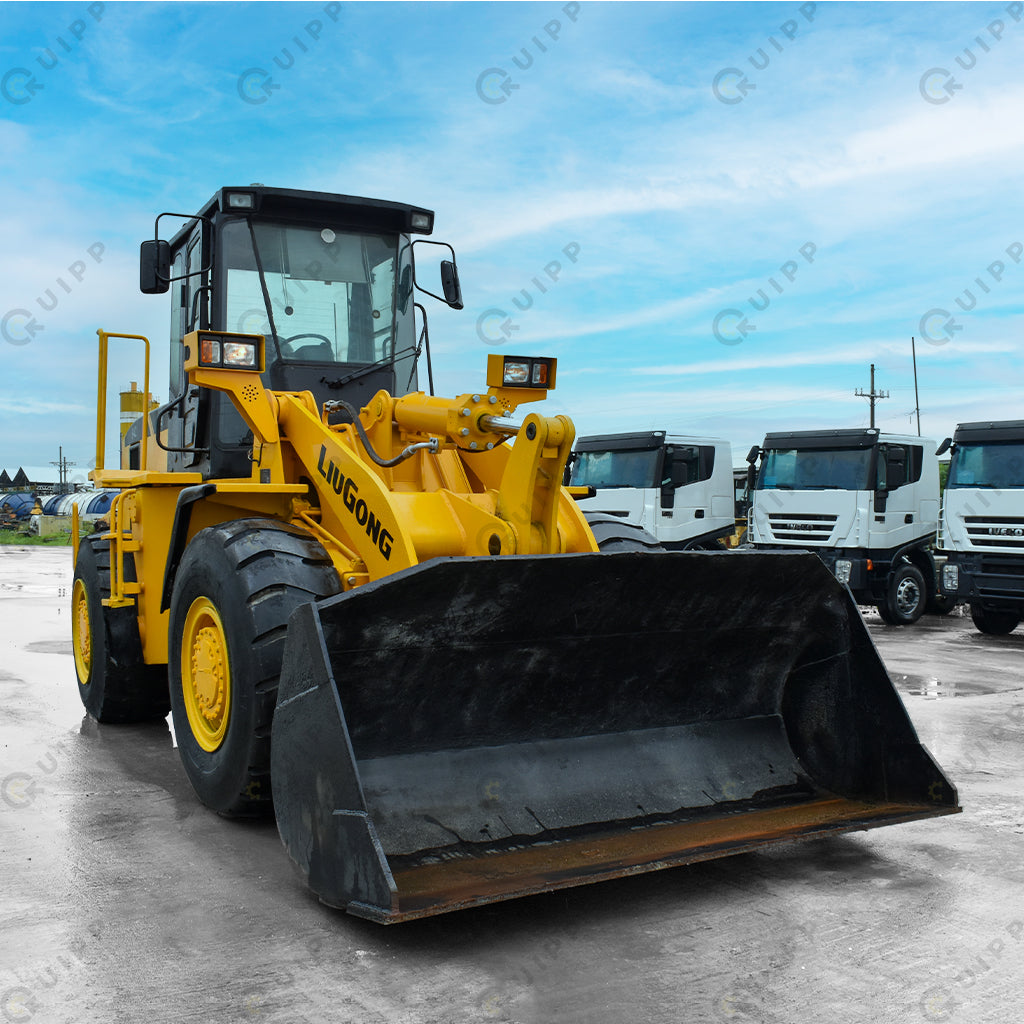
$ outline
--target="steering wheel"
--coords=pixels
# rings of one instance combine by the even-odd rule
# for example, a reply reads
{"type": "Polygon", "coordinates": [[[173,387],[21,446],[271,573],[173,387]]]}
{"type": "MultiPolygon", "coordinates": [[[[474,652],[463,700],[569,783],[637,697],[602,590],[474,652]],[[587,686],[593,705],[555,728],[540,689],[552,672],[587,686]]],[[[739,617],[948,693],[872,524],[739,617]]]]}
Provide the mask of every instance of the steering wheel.
{"type": "Polygon", "coordinates": [[[301,333],[281,340],[281,345],[290,347],[298,340],[310,338],[316,339],[334,348],[330,339],[320,334],[312,333],[301,333]]]}

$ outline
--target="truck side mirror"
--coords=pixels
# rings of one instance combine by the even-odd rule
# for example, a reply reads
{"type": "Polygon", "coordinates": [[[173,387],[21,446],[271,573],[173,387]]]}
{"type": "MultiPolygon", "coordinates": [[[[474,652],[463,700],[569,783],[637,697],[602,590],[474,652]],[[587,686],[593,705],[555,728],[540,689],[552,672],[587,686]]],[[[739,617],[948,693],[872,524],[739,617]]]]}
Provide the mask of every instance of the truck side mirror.
{"type": "Polygon", "coordinates": [[[750,495],[755,488],[757,469],[752,461],[748,466],[746,484],[747,494],[750,495]]]}
{"type": "Polygon", "coordinates": [[[952,438],[946,437],[940,444],[935,453],[936,457],[939,457],[951,448],[952,438]]]}
{"type": "Polygon", "coordinates": [[[906,466],[905,457],[898,457],[890,456],[887,474],[887,482],[888,490],[895,490],[903,486],[907,481],[906,466]]]}
{"type": "Polygon", "coordinates": [[[170,289],[170,244],[164,240],[147,240],[140,245],[140,291],[145,294],[164,294],[170,289]]]}
{"type": "Polygon", "coordinates": [[[464,308],[462,293],[456,265],[453,261],[444,260],[440,263],[441,271],[442,287],[445,300],[450,307],[459,310],[464,308]]]}
{"type": "Polygon", "coordinates": [[[746,462],[752,466],[755,464],[760,453],[760,447],[756,445],[751,447],[746,457],[746,462]]]}
{"type": "Polygon", "coordinates": [[[689,475],[686,462],[680,461],[672,463],[671,470],[671,485],[673,489],[686,485],[689,481],[689,475]]]}
{"type": "Polygon", "coordinates": [[[563,473],[563,486],[568,487],[570,484],[573,466],[577,460],[578,456],[576,452],[570,452],[563,473]]]}

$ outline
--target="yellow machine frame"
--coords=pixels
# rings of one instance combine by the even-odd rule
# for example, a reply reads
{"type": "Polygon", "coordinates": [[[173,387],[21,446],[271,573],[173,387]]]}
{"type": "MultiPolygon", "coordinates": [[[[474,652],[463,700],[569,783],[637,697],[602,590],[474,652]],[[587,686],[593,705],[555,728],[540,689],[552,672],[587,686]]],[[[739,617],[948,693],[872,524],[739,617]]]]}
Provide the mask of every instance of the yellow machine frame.
{"type": "MultiPolygon", "coordinates": [[[[507,421],[518,405],[543,399],[554,385],[555,360],[545,360],[549,375],[545,387],[511,387],[503,382],[504,356],[488,356],[487,391],[447,399],[416,393],[397,398],[379,391],[358,415],[363,434],[381,462],[399,461],[384,467],[373,460],[354,423],[331,424],[336,402],[319,407],[311,393],[268,391],[258,376],[264,365],[264,337],[234,335],[257,345],[258,358],[249,369],[214,367],[200,362],[201,340],[224,338],[220,332],[189,333],[183,340],[188,384],[226,392],[254,435],[250,478],[207,480],[215,489],[192,504],[186,541],[207,526],[251,515],[270,517],[308,530],[327,550],[345,590],[442,556],[593,552],[599,549],[581,511],[562,486],[563,471],[576,433],[568,417],[531,414],[519,425],[507,421]]],[[[90,475],[97,486],[122,489],[110,509],[111,577],[109,607],[126,607],[136,602],[145,663],[164,664],[168,657],[168,612],[160,606],[179,497],[184,489],[204,482],[200,473],[168,472],[164,454],[150,446],[151,416],[143,417],[140,469],[106,470],[104,460],[108,339],[140,340],[145,346],[144,394],[149,395],[149,340],[143,336],[100,331],[96,469],[90,475]],[[124,555],[133,554],[138,582],[124,580],[124,555]]]]}

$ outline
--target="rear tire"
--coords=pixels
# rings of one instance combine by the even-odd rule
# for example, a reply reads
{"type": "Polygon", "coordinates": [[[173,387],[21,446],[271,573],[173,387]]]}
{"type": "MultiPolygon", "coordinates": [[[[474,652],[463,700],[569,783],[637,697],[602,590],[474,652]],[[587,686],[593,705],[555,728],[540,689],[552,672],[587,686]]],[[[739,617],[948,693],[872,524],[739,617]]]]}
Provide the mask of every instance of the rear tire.
{"type": "MultiPolygon", "coordinates": [[[[164,719],[169,709],[166,667],[146,665],[143,660],[136,606],[113,608],[103,606],[102,600],[110,597],[110,542],[97,537],[87,537],[80,543],[72,590],[72,640],[79,694],[86,711],[101,724],[121,724],[164,719]]],[[[134,561],[129,554],[126,559],[126,577],[134,580],[134,561]]]]}
{"type": "Polygon", "coordinates": [[[988,609],[974,603],[971,607],[971,616],[975,626],[980,632],[990,635],[1006,635],[1013,631],[1020,622],[1021,617],[1018,613],[1011,611],[988,609]]]}
{"type": "Polygon", "coordinates": [[[915,623],[923,614],[927,598],[927,593],[923,575],[917,567],[908,563],[897,568],[890,583],[885,604],[879,610],[884,621],[891,625],[909,625],[915,623]]]}
{"type": "Polygon", "coordinates": [[[169,677],[171,705],[176,739],[183,766],[199,798],[210,808],[227,816],[255,816],[272,812],[270,776],[271,723],[274,712],[288,620],[296,607],[340,592],[340,580],[324,548],[306,532],[286,524],[257,518],[232,521],[200,531],[188,545],[176,574],[170,609],[169,677]]]}

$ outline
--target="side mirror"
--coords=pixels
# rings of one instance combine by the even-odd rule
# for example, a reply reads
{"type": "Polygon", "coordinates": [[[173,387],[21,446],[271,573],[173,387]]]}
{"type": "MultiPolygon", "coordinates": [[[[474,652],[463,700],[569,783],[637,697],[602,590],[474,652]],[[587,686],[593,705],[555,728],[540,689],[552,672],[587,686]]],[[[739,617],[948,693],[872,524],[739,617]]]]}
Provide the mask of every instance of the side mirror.
{"type": "Polygon", "coordinates": [[[570,484],[573,466],[577,460],[578,456],[576,452],[572,451],[569,455],[563,473],[563,486],[568,487],[570,484]]]}
{"type": "Polygon", "coordinates": [[[946,437],[940,444],[935,453],[936,457],[940,457],[951,448],[952,442],[952,438],[946,437]]]}
{"type": "Polygon", "coordinates": [[[170,243],[163,240],[147,240],[140,245],[140,291],[145,294],[163,294],[169,290],[170,278],[170,243]]]}
{"type": "Polygon", "coordinates": [[[757,470],[752,460],[748,466],[746,484],[747,495],[749,495],[755,490],[757,470]]]}
{"type": "Polygon", "coordinates": [[[746,457],[746,462],[752,466],[755,464],[760,453],[760,447],[756,445],[751,447],[746,457]]]}
{"type": "Polygon", "coordinates": [[[412,294],[413,288],[413,274],[411,265],[407,264],[403,269],[399,283],[398,294],[398,300],[399,308],[404,316],[408,311],[409,301],[412,294]]]}
{"type": "Polygon", "coordinates": [[[688,469],[686,463],[681,461],[673,461],[671,468],[671,482],[673,489],[680,487],[688,483],[689,478],[688,469]]]}
{"type": "Polygon", "coordinates": [[[459,310],[464,308],[463,299],[456,264],[452,261],[441,261],[441,273],[442,287],[445,300],[450,307],[459,310]]]}

